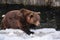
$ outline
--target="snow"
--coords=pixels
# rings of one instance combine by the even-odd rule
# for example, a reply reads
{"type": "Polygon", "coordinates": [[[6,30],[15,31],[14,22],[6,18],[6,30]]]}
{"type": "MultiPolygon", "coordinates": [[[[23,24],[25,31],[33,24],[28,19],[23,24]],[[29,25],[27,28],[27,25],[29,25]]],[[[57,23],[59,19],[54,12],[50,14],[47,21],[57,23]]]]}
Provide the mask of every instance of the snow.
{"type": "Polygon", "coordinates": [[[2,15],[2,17],[5,17],[5,15],[2,15]]]}
{"type": "Polygon", "coordinates": [[[26,33],[21,30],[17,29],[12,29],[0,30],[0,40],[60,40],[60,31],[57,31],[53,28],[44,28],[40,29],[34,29],[36,30],[31,29],[32,32],[33,30],[34,34],[27,35],[26,33]]]}

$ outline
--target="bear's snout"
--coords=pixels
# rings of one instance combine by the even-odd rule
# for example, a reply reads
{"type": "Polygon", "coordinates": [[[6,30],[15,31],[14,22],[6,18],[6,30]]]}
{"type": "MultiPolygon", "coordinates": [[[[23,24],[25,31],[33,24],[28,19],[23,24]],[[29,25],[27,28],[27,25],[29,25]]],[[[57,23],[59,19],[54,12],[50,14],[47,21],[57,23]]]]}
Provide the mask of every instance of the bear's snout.
{"type": "Polygon", "coordinates": [[[36,26],[40,26],[40,22],[38,20],[35,24],[36,26]]]}

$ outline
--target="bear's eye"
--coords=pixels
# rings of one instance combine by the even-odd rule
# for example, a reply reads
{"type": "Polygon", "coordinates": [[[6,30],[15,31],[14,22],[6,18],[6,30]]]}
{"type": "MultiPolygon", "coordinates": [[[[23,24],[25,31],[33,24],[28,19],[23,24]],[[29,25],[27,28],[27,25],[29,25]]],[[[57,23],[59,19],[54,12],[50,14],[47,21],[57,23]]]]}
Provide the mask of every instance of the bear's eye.
{"type": "Polygon", "coordinates": [[[32,18],[34,16],[32,15],[29,17],[32,18]]]}

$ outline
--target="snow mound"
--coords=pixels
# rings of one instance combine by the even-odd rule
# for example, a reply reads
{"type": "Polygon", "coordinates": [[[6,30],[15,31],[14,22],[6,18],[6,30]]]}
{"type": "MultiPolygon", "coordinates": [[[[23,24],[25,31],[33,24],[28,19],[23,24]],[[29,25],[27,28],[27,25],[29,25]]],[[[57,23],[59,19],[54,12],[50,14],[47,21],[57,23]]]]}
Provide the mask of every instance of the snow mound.
{"type": "Polygon", "coordinates": [[[45,28],[41,29],[32,30],[34,29],[32,29],[30,30],[34,32],[34,34],[27,35],[24,31],[17,29],[12,29],[0,30],[0,40],[60,40],[60,31],[56,31],[55,29],[51,28],[45,28]]]}

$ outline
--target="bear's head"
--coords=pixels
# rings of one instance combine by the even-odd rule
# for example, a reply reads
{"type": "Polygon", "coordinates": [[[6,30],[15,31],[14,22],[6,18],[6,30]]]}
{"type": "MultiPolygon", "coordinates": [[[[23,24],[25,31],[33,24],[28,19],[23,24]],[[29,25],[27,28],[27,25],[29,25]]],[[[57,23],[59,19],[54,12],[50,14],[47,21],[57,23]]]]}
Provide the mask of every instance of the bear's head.
{"type": "Polygon", "coordinates": [[[40,12],[36,12],[25,9],[21,9],[21,13],[23,13],[27,23],[30,24],[32,24],[36,26],[40,26],[40,12]]]}

